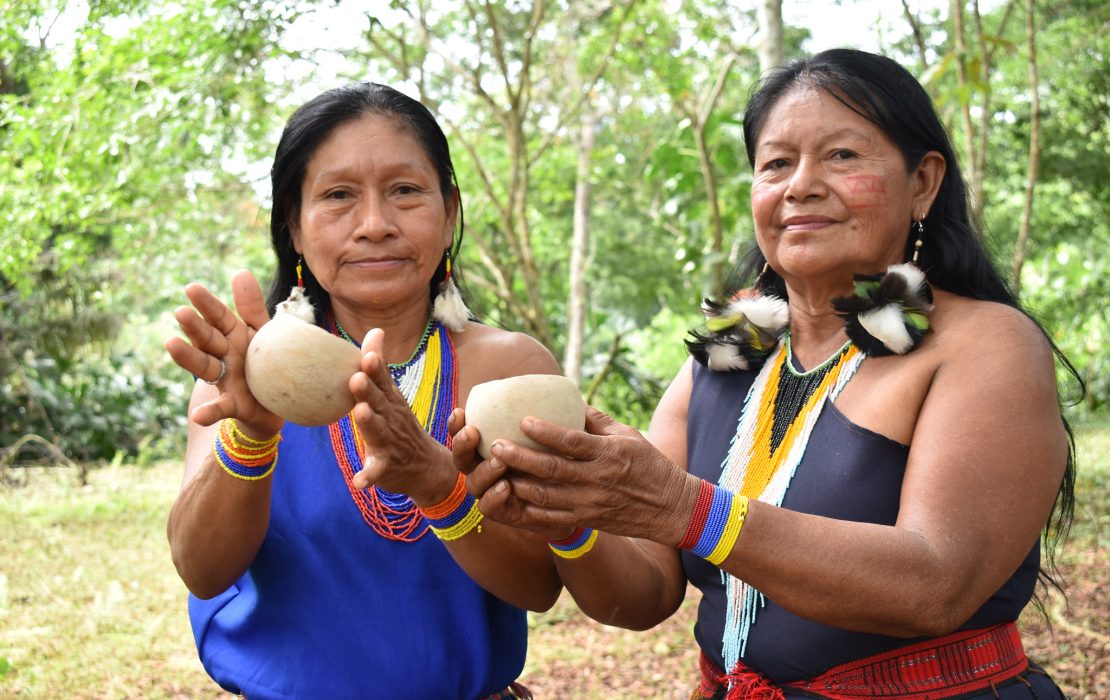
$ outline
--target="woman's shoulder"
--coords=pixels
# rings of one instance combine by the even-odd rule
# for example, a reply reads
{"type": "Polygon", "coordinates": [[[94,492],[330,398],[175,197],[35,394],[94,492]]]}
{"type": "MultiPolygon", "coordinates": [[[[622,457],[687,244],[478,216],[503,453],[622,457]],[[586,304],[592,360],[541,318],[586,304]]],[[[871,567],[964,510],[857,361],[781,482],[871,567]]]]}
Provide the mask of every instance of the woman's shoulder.
{"type": "Polygon", "coordinates": [[[1034,320],[1020,309],[1003,303],[969,298],[937,290],[935,297],[934,312],[931,321],[937,347],[949,359],[960,357],[973,362],[977,360],[995,362],[1008,360],[1023,365],[1041,365],[1052,360],[1052,349],[1044,332],[1034,320]]]}
{"type": "Polygon", "coordinates": [[[459,359],[470,365],[479,364],[486,370],[481,373],[491,378],[500,378],[532,373],[561,373],[559,365],[549,349],[530,335],[520,332],[511,331],[471,321],[465,331],[451,334],[459,359]]]}
{"type": "Polygon", "coordinates": [[[970,298],[939,290],[935,294],[934,310],[931,321],[935,331],[939,334],[960,335],[964,334],[981,335],[987,332],[1002,332],[1012,336],[1044,341],[1044,334],[1036,323],[1022,310],[1003,303],[970,298]]]}

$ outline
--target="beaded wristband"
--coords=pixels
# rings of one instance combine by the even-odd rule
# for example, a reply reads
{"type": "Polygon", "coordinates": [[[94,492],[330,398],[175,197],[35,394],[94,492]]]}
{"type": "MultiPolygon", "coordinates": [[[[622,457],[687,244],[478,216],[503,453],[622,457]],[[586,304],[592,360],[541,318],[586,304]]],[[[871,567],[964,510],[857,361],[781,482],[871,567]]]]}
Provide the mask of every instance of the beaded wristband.
{"type": "Polygon", "coordinates": [[[420,509],[433,533],[442,541],[452,541],[457,540],[476,528],[481,532],[480,524],[484,516],[479,510],[477,500],[466,490],[465,476],[459,472],[454,488],[451,493],[444,501],[429,507],[420,509]]]}
{"type": "Polygon", "coordinates": [[[742,495],[738,496],[702,479],[694,509],[686,532],[678,546],[695,554],[718,566],[725,560],[735,544],[745,520],[748,506],[748,498],[742,495]]]}
{"type": "Polygon", "coordinates": [[[257,440],[245,435],[239,428],[234,418],[221,420],[213,448],[213,454],[225,472],[236,478],[251,481],[259,480],[271,474],[277,462],[280,433],[267,440],[257,440]]]}
{"type": "Polygon", "coordinates": [[[568,559],[575,559],[581,557],[591,551],[595,544],[598,537],[598,532],[591,528],[578,528],[568,537],[561,540],[548,541],[549,547],[555,555],[568,559]]]}

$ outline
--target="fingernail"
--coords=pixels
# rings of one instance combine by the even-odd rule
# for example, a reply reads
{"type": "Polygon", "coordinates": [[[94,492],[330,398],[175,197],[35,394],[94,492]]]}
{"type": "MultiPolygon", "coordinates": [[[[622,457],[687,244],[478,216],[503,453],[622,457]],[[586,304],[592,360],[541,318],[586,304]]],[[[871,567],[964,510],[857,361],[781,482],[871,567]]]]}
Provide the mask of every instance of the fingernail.
{"type": "Polygon", "coordinates": [[[533,421],[529,418],[525,418],[522,422],[522,428],[525,430],[529,430],[533,428],[533,421]]]}
{"type": "Polygon", "coordinates": [[[500,456],[502,449],[502,444],[499,442],[494,442],[491,448],[491,453],[496,456],[500,456]]]}
{"type": "Polygon", "coordinates": [[[508,492],[509,486],[507,482],[502,480],[497,482],[492,488],[493,492],[498,494],[502,494],[508,492]]]}

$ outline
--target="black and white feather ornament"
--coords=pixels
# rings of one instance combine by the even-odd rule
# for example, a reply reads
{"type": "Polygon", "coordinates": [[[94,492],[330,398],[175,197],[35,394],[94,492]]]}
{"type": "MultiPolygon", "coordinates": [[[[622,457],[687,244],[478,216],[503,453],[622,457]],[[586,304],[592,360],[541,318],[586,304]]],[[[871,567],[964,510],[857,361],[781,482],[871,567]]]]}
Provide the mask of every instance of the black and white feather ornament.
{"type": "Polygon", "coordinates": [[[706,333],[692,332],[693,339],[686,342],[693,357],[713,370],[722,372],[755,369],[772,352],[789,321],[788,303],[776,296],[745,290],[726,303],[715,302],[709,299],[703,300],[702,311],[706,318],[706,333]]]}
{"type": "Polygon", "coordinates": [[[929,315],[932,309],[932,292],[923,272],[911,262],[890,266],[885,273],[873,275],[858,275],[854,276],[855,296],[835,298],[832,303],[836,312],[844,318],[846,331],[850,339],[869,356],[881,356],[906,353],[916,347],[930,330],[929,315]]]}

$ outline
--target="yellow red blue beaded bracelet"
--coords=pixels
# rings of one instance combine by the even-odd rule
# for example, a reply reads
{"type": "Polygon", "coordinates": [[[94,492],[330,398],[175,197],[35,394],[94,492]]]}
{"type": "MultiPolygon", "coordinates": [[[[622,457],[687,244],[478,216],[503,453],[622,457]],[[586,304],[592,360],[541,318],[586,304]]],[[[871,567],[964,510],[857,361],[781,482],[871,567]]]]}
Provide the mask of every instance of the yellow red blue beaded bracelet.
{"type": "Polygon", "coordinates": [[[456,479],[456,483],[450,495],[439,503],[421,510],[432,532],[442,541],[453,541],[461,538],[476,528],[481,531],[480,524],[484,516],[479,510],[477,501],[466,489],[464,476],[460,473],[456,479]]]}
{"type": "Polygon", "coordinates": [[[699,488],[699,492],[689,525],[679,547],[688,550],[717,566],[723,563],[735,545],[746,517],[748,504],[748,497],[736,494],[703,480],[699,488]]]}
{"type": "Polygon", "coordinates": [[[598,538],[598,532],[591,528],[578,528],[566,539],[547,542],[553,553],[562,558],[571,559],[580,558],[592,550],[598,538]]]}
{"type": "Polygon", "coordinates": [[[280,434],[266,441],[254,441],[258,446],[243,445],[237,440],[234,431],[238,429],[233,422],[229,422],[225,419],[220,425],[213,446],[214,457],[226,473],[235,478],[250,481],[260,480],[270,475],[276,465],[280,434]]]}
{"type": "Polygon", "coordinates": [[[239,427],[236,418],[225,418],[221,423],[221,428],[227,426],[232,440],[238,445],[250,448],[267,448],[276,443],[280,438],[280,433],[267,440],[257,440],[246,435],[239,427]]]}

